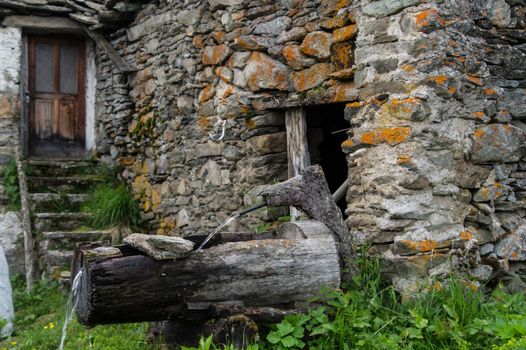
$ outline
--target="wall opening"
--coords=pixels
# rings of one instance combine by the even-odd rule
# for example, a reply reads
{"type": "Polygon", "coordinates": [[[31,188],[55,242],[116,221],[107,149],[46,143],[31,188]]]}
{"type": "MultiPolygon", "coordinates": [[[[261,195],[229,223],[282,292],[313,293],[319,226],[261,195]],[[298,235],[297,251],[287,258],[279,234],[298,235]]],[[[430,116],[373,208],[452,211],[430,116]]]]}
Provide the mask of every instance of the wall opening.
{"type": "MultiPolygon", "coordinates": [[[[322,105],[305,108],[306,117],[307,123],[309,148],[311,160],[311,164],[318,164],[323,168],[331,193],[334,193],[343,183],[348,177],[348,166],[346,157],[341,148],[341,144],[347,139],[347,135],[346,131],[350,128],[349,123],[345,120],[344,115],[345,104],[332,104],[328,105],[322,105]]],[[[337,204],[344,212],[346,208],[347,204],[344,196],[337,204]]]]}

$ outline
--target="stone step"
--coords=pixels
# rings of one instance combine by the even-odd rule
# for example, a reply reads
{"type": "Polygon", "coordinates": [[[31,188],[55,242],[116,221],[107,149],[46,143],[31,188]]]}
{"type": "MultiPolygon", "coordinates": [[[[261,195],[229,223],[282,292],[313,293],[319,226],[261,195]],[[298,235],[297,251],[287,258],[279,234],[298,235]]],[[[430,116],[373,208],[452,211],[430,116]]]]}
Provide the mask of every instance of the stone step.
{"type": "Polygon", "coordinates": [[[52,176],[65,176],[93,174],[97,174],[97,162],[86,160],[69,160],[51,159],[47,160],[43,159],[30,159],[28,162],[33,176],[47,177],[52,176]]]}
{"type": "Polygon", "coordinates": [[[87,198],[87,194],[70,194],[48,193],[30,193],[29,198],[32,210],[37,213],[50,212],[73,212],[78,211],[81,205],[87,198]]]}
{"type": "Polygon", "coordinates": [[[73,250],[46,250],[42,255],[46,268],[47,273],[51,273],[52,271],[69,269],[70,268],[74,252],[73,250]]]}
{"type": "Polygon", "coordinates": [[[74,250],[79,244],[112,239],[111,238],[111,231],[100,230],[96,231],[56,231],[42,232],[40,246],[45,255],[47,251],[70,250],[74,250]]]}
{"type": "Polygon", "coordinates": [[[37,231],[41,232],[48,231],[58,231],[56,230],[65,231],[74,230],[81,226],[85,225],[87,221],[90,217],[90,214],[86,213],[77,213],[57,212],[36,213],[34,217],[34,227],[37,231]]]}
{"type": "Polygon", "coordinates": [[[30,176],[28,179],[29,192],[57,192],[80,193],[85,192],[91,188],[104,181],[103,177],[99,175],[77,175],[75,176],[62,176],[48,177],[30,176]]]}

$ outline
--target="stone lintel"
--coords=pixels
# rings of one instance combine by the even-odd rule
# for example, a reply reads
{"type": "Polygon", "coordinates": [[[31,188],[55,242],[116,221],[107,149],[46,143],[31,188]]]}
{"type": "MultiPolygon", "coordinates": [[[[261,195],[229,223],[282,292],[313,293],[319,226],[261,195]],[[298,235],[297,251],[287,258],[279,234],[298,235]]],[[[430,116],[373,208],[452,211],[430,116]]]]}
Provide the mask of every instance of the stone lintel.
{"type": "Polygon", "coordinates": [[[30,15],[28,16],[16,15],[6,17],[1,24],[8,27],[17,27],[21,28],[26,32],[34,32],[40,34],[54,34],[59,33],[80,35],[85,36],[85,33],[81,25],[71,19],[63,17],[45,17],[30,15]]]}

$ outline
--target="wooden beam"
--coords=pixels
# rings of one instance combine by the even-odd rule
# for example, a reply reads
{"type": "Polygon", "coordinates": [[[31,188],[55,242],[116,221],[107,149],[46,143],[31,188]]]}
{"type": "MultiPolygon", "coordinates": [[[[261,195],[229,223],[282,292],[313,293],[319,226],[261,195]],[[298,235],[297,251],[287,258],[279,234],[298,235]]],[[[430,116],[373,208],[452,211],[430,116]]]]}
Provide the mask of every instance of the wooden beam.
{"type": "MultiPolygon", "coordinates": [[[[288,177],[291,178],[296,176],[310,165],[310,155],[308,147],[306,114],[303,108],[301,107],[287,110],[285,116],[287,140],[288,168],[288,177]]],[[[300,215],[299,211],[295,208],[291,206],[290,211],[291,221],[295,221],[300,215]]]]}
{"type": "Polygon", "coordinates": [[[126,246],[121,248],[122,256],[95,249],[81,249],[75,254],[74,277],[81,270],[78,298],[77,317],[81,324],[92,325],[107,323],[137,322],[184,318],[189,304],[214,303],[233,300],[242,302],[245,307],[275,307],[307,301],[318,294],[321,287],[338,288],[340,284],[340,272],[337,247],[333,238],[328,233],[322,238],[293,239],[273,239],[228,243],[192,252],[186,258],[158,261],[126,246]]]}
{"type": "Polygon", "coordinates": [[[109,41],[101,34],[97,32],[89,30],[86,26],[84,28],[87,34],[94,40],[98,47],[104,51],[112,60],[116,65],[119,70],[124,73],[129,73],[136,72],[136,68],[131,64],[125,61],[117,52],[113,47],[109,41]]]}
{"type": "Polygon", "coordinates": [[[20,145],[15,148],[15,155],[19,185],[21,205],[22,220],[22,224],[24,243],[25,267],[26,288],[29,292],[33,287],[33,283],[36,279],[35,265],[37,260],[35,256],[35,240],[34,242],[31,226],[31,211],[29,202],[28,191],[26,176],[24,169],[24,165],[22,157],[20,145]]]}

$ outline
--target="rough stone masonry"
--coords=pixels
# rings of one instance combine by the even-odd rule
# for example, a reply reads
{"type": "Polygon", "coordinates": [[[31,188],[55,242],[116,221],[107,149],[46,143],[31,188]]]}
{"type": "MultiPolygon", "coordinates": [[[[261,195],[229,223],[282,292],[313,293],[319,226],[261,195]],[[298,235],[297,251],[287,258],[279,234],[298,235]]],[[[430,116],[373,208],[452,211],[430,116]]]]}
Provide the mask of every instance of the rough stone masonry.
{"type": "MultiPolygon", "coordinates": [[[[111,42],[125,60],[137,67],[136,75],[122,74],[102,51],[97,54],[97,152],[102,159],[124,166],[123,176],[130,182],[154,233],[182,235],[208,232],[235,211],[258,200],[253,197],[259,187],[288,177],[284,115],[286,109],[319,104],[346,103],[345,116],[349,123],[349,138],[341,145],[348,158],[350,187],[347,196],[347,225],[358,242],[373,242],[373,248],[387,259],[386,274],[403,287],[423,276],[446,274],[454,268],[483,281],[498,272],[518,273],[526,260],[526,32],[525,2],[518,0],[453,0],[431,1],[407,0],[190,0],[180,1],[158,0],[145,6],[130,25],[110,34],[111,42]]],[[[261,218],[271,220],[275,213],[269,210],[259,218],[248,218],[238,221],[236,230],[253,229],[261,218]]]]}
{"type": "MultiPolygon", "coordinates": [[[[114,34],[113,41],[127,60],[137,64],[138,71],[131,85],[104,56],[99,56],[99,152],[127,167],[124,172],[158,233],[189,234],[209,230],[245,204],[251,204],[250,188],[286,178],[287,165],[283,110],[291,107],[340,102],[348,103],[344,112],[352,128],[342,148],[348,154],[350,187],[347,196],[347,225],[360,242],[368,241],[391,262],[386,271],[402,287],[422,276],[444,274],[455,268],[483,281],[500,269],[514,272],[526,258],[526,173],[525,6],[520,0],[456,1],[381,0],[377,1],[268,1],[212,0],[175,2],[163,1],[145,8],[130,27],[114,34]],[[223,140],[214,141],[221,133],[222,122],[226,125],[223,140]]],[[[253,224],[247,219],[238,230],[253,224]]]]}

